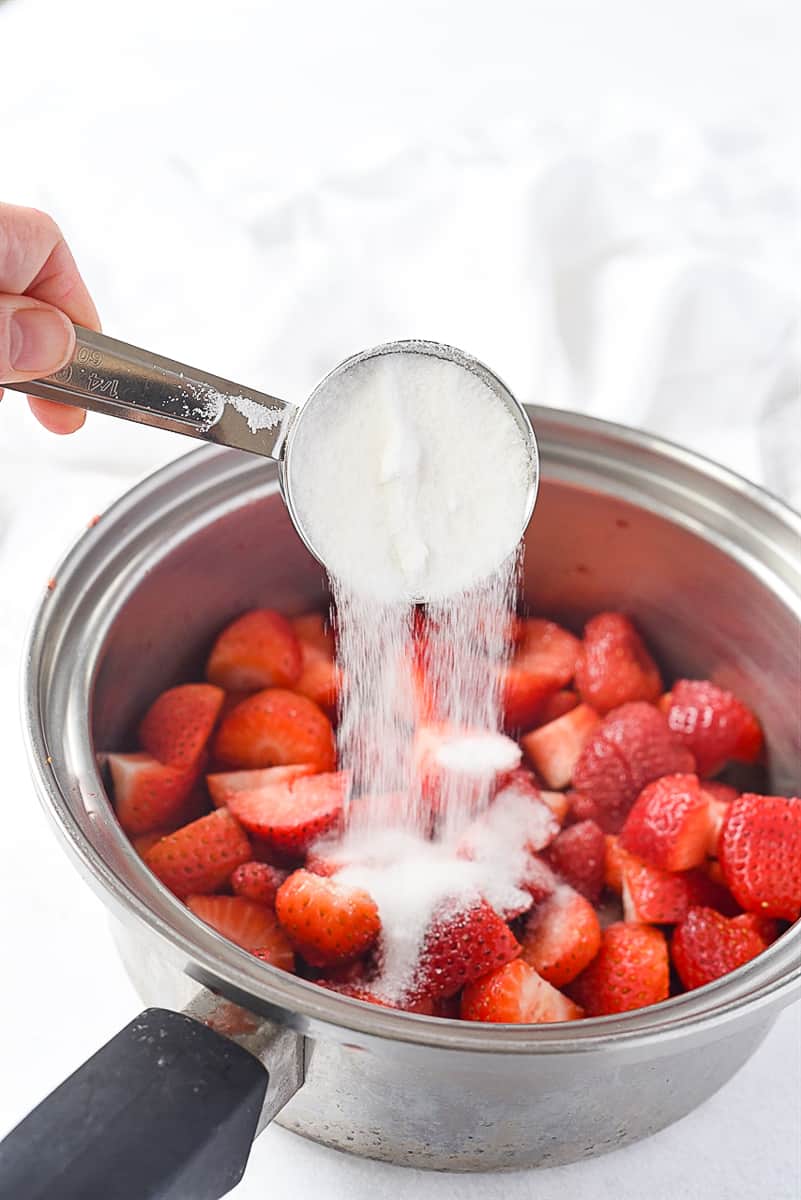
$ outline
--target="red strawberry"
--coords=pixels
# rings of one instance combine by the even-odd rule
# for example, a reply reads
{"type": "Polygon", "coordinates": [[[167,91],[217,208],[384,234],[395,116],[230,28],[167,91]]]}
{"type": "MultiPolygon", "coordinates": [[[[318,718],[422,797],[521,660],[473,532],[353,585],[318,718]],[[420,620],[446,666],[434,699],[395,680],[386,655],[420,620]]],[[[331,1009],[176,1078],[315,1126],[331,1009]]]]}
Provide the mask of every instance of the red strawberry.
{"type": "Polygon", "coordinates": [[[371,947],[380,932],[380,921],[377,908],[371,896],[362,889],[342,885],[333,878],[326,878],[298,869],[281,885],[276,898],[276,913],[283,928],[299,953],[313,966],[327,966],[359,957],[371,947]]]}
{"type": "Polygon", "coordinates": [[[511,739],[499,733],[451,727],[442,724],[420,727],[416,733],[413,750],[415,769],[424,796],[436,806],[445,791],[454,793],[468,803],[493,790],[511,772],[518,766],[521,758],[521,748],[511,739]]]}
{"type": "Polygon", "coordinates": [[[466,986],[463,992],[459,1015],[464,1020],[499,1023],[533,1024],[558,1022],[578,1019],[583,1015],[580,1008],[546,981],[528,964],[520,958],[493,970],[466,986]]]}
{"type": "Polygon", "coordinates": [[[307,698],[282,689],[268,689],[258,692],[241,703],[222,721],[214,745],[215,758],[222,764],[236,768],[261,768],[277,765],[308,764],[318,771],[334,770],[336,757],[333,731],[329,720],[319,707],[307,698]]]}
{"type": "Polygon", "coordinates": [[[642,701],[624,705],[608,714],[590,737],[580,756],[573,774],[573,785],[586,801],[581,817],[593,817],[606,833],[619,831],[633,803],[646,784],[666,774],[692,773],[694,769],[693,755],[674,739],[663,715],[652,706],[642,701]]]}
{"type": "Polygon", "coordinates": [[[139,739],[143,749],[161,762],[174,767],[190,767],[198,761],[210,736],[226,696],[220,688],[207,684],[187,684],[172,688],[160,694],[147,711],[139,727],[139,739]]]}
{"type": "Polygon", "coordinates": [[[619,894],[622,892],[624,864],[629,857],[623,849],[618,836],[606,834],[605,839],[604,884],[606,888],[619,894]]]}
{"type": "Polygon", "coordinates": [[[578,823],[560,832],[547,851],[548,861],[557,873],[571,886],[593,904],[598,902],[604,882],[606,846],[603,831],[593,820],[588,820],[578,823]]]}
{"type": "Polygon", "coordinates": [[[545,699],[540,709],[536,722],[538,726],[545,725],[556,720],[577,707],[580,703],[580,697],[572,690],[560,690],[545,699]]]}
{"type": "Polygon", "coordinates": [[[568,796],[562,792],[541,790],[539,794],[541,800],[548,806],[559,825],[564,824],[570,808],[568,796]]]}
{"type": "Polygon", "coordinates": [[[593,617],[585,626],[582,648],[576,667],[576,686],[582,700],[603,714],[626,703],[634,701],[655,701],[662,690],[660,674],[641,637],[629,618],[620,613],[606,612],[593,617]]]}
{"type": "Polygon", "coordinates": [[[289,971],[294,971],[294,956],[290,945],[281,930],[274,914],[263,906],[245,898],[224,896],[190,895],[185,902],[194,914],[237,945],[256,954],[262,960],[289,971]]]}
{"type": "Polygon", "coordinates": [[[422,998],[417,1001],[408,1004],[392,1003],[388,1000],[379,996],[364,983],[342,983],[328,979],[316,979],[318,985],[352,998],[383,1007],[387,1007],[429,1016],[440,1015],[435,1013],[435,1003],[429,998],[422,998]]]}
{"type": "Polygon", "coordinates": [[[230,691],[246,691],[271,687],[291,687],[299,678],[301,671],[301,652],[299,640],[289,621],[275,610],[251,610],[226,626],[215,642],[206,667],[206,679],[230,691]]]}
{"type": "Polygon", "coordinates": [[[291,764],[293,765],[211,774],[205,778],[215,808],[223,806],[235,795],[244,791],[256,791],[264,788],[288,783],[304,776],[315,774],[315,768],[307,764],[291,764]]]}
{"type": "Polygon", "coordinates": [[[742,908],[771,917],[780,917],[794,922],[801,914],[801,797],[762,796],[745,793],[732,802],[724,823],[719,845],[719,859],[727,885],[742,908]]]}
{"type": "Polygon", "coordinates": [[[251,861],[239,865],[234,871],[231,877],[231,886],[234,894],[264,905],[270,908],[274,907],[276,893],[281,885],[288,876],[288,872],[262,862],[251,861]]]}
{"type": "Polygon", "coordinates": [[[527,921],[522,941],[521,957],[538,971],[541,976],[556,987],[562,987],[577,977],[597,954],[601,944],[601,930],[595,909],[583,896],[571,889],[562,887],[536,908],[527,921]]]}
{"type": "Polygon", "coordinates": [[[313,842],[339,825],[348,786],[348,775],[344,771],[301,777],[283,784],[234,794],[228,799],[228,808],[248,832],[287,854],[303,854],[313,842]]]}
{"type": "Polygon", "coordinates": [[[762,751],[763,739],[759,724],[750,709],[730,693],[707,681],[680,680],[673,686],[667,715],[669,725],[675,736],[694,753],[699,775],[713,775],[731,759],[748,763],[756,761],[762,751]]]}
{"type": "Polygon", "coordinates": [[[531,895],[533,903],[538,904],[552,895],[558,886],[559,882],[549,865],[536,854],[530,854],[527,858],[522,878],[518,882],[518,886],[531,895]]]}
{"type": "Polygon", "coordinates": [[[723,784],[704,781],[703,790],[708,799],[709,807],[709,832],[706,851],[708,856],[716,858],[718,853],[718,846],[723,824],[731,803],[739,794],[736,788],[723,784]]]}
{"type": "Polygon", "coordinates": [[[750,929],[756,932],[768,946],[779,936],[779,926],[777,920],[754,913],[742,913],[737,915],[735,919],[738,927],[750,929]]]}
{"type": "Polygon", "coordinates": [[[523,622],[523,634],[515,649],[510,664],[501,671],[501,697],[506,726],[510,729],[531,728],[536,720],[543,702],[551,695],[563,688],[572,680],[581,643],[572,634],[550,621],[530,619],[523,622]]]}
{"type": "Polygon", "coordinates": [[[705,860],[710,827],[709,802],[695,775],[667,775],[647,785],[639,795],[627,817],[620,835],[622,847],[642,860],[667,871],[681,871],[700,865],[705,860]]]}
{"type": "Polygon", "coordinates": [[[550,789],[561,789],[568,785],[579,757],[590,736],[601,721],[596,713],[586,705],[580,705],[563,716],[530,732],[521,739],[522,747],[539,775],[550,789]]]}
{"type": "Polygon", "coordinates": [[[160,829],[153,832],[131,837],[131,843],[135,851],[140,857],[144,858],[149,849],[165,836],[173,830],[160,829]]]}
{"type": "Polygon", "coordinates": [[[300,675],[293,686],[293,690],[316,703],[326,712],[335,712],[337,706],[340,684],[340,672],[334,659],[309,643],[301,642],[302,667],[300,675]]]}
{"type": "Polygon", "coordinates": [[[199,819],[164,837],[146,853],[144,860],[161,882],[181,898],[191,894],[213,892],[226,884],[235,868],[252,857],[251,848],[247,837],[239,824],[226,809],[221,809],[199,819]]]}
{"type": "Polygon", "coordinates": [[[599,1016],[624,1012],[657,1003],[669,997],[669,971],[667,943],[661,931],[648,925],[614,923],[603,931],[600,951],[594,960],[570,986],[569,995],[583,1007],[587,1016],[599,1016]]]}
{"type": "Polygon", "coordinates": [[[197,781],[200,765],[194,764],[188,767],[172,767],[164,765],[147,753],[107,754],[106,759],[112,779],[115,812],[122,827],[131,836],[171,826],[180,817],[197,781]]]}
{"type": "Polygon", "coordinates": [[[322,614],[315,612],[311,612],[290,619],[290,623],[299,641],[311,646],[331,659],[335,656],[335,640],[333,631],[322,614]]]}
{"type": "Polygon", "coordinates": [[[693,907],[674,931],[671,946],[671,952],[674,965],[683,984],[689,989],[700,987],[740,967],[767,948],[768,942],[749,922],[749,916],[728,918],[709,907],[693,907]]]}
{"type": "Polygon", "coordinates": [[[490,970],[518,956],[520,947],[505,923],[483,899],[466,909],[455,908],[453,904],[444,906],[434,916],[426,932],[414,977],[409,993],[414,998],[421,996],[446,997],[454,995],[462,986],[490,970]]]}
{"type": "Polygon", "coordinates": [[[624,855],[622,894],[625,921],[653,924],[674,924],[684,918],[691,907],[703,905],[729,915],[737,914],[738,908],[728,890],[712,880],[705,871],[697,869],[679,872],[668,872],[643,862],[630,855],[624,855]]]}

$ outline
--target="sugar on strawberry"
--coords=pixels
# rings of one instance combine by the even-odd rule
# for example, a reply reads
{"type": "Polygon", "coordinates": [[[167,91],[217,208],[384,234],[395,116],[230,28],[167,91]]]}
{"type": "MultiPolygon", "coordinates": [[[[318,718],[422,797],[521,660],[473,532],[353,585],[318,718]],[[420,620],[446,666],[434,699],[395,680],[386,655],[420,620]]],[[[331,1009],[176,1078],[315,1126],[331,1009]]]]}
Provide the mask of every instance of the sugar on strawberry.
{"type": "Polygon", "coordinates": [[[599,825],[594,820],[585,820],[570,826],[559,833],[547,850],[547,860],[560,877],[593,904],[598,902],[604,884],[606,847],[605,836],[599,825]]]}
{"type": "Polygon", "coordinates": [[[766,916],[795,921],[801,913],[801,797],[763,796],[745,793],[732,802],[726,815],[719,841],[719,859],[726,884],[743,909],[766,916]]]}

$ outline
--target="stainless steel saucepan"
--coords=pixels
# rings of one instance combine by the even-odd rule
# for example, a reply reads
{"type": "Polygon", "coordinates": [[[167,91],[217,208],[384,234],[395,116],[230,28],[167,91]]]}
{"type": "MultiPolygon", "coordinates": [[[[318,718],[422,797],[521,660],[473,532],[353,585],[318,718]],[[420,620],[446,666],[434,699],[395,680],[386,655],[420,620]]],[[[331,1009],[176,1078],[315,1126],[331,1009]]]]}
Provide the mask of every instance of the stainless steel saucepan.
{"type": "MultiPolygon", "coordinates": [[[[144,1003],[161,1006],[144,1015],[25,1122],[0,1154],[0,1191],[19,1200],[40,1195],[112,1195],[94,1176],[67,1190],[78,1152],[91,1144],[95,1126],[75,1115],[75,1088],[93,1071],[81,1094],[85,1114],[98,1119],[92,1088],[102,1089],[108,1135],[134,1143],[152,1134],[156,1119],[170,1132],[143,1148],[130,1190],[117,1173],[114,1200],[224,1195],[243,1168],[250,1139],[269,1120],[343,1151],[431,1169],[471,1170],[551,1166],[597,1155],[653,1133],[691,1111],[735,1074],[763,1040],[780,1010],[798,994],[801,925],[793,927],[763,955],[724,979],[659,1005],[623,1016],[548,1026],[486,1026],[422,1017],[355,1002],[258,962],[213,932],[167,892],[139,859],[116,823],[97,765],[97,751],[131,746],[137,718],[155,694],[180,680],[196,677],[218,628],[252,605],[270,605],[294,613],[325,603],[325,576],[295,533],[278,491],[277,468],[248,455],[204,447],[138,485],[85,534],[57,570],[57,586],[42,599],[25,657],[23,716],[37,788],[70,853],[110,910],[116,945],[144,1003]],[[63,1145],[47,1120],[68,1121],[73,1150],[70,1172],[58,1174],[63,1145]],[[164,1125],[164,1078],[174,1080],[183,1118],[164,1125]],[[224,1158],[227,1178],[210,1180],[208,1146],[224,1158]],[[162,1161],[152,1147],[178,1139],[180,1146],[162,1161]],[[30,1178],[61,1180],[61,1188],[34,1190],[30,1178]]],[[[679,674],[706,676],[736,690],[762,716],[769,748],[769,780],[777,792],[798,789],[801,602],[800,519],[782,503],[721,468],[645,434],[548,409],[528,410],[538,432],[543,474],[536,517],[526,534],[525,603],[577,626],[586,616],[605,607],[634,613],[664,664],[679,674]]]]}

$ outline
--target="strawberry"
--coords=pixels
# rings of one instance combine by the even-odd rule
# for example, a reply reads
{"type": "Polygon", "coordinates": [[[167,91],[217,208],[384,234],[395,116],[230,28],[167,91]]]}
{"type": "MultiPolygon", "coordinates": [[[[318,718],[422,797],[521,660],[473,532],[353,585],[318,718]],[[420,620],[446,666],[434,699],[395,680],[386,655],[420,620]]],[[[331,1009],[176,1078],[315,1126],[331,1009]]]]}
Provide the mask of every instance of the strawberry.
{"type": "Polygon", "coordinates": [[[288,876],[288,872],[262,862],[252,861],[238,865],[231,876],[231,886],[234,894],[264,905],[273,909],[277,890],[288,876]]]}
{"type": "Polygon", "coordinates": [[[758,933],[767,946],[779,937],[779,923],[774,919],[753,913],[739,913],[735,919],[738,927],[750,929],[758,933]]]}
{"type": "Polygon", "coordinates": [[[567,796],[564,792],[540,790],[539,794],[541,801],[548,806],[559,825],[564,824],[569,811],[569,801],[567,796]]]}
{"type": "Polygon", "coordinates": [[[527,856],[522,876],[518,882],[519,888],[529,893],[534,904],[538,904],[553,894],[559,883],[550,866],[536,854],[531,854],[527,856]]]}
{"type": "Polygon", "coordinates": [[[675,930],[671,943],[671,954],[675,968],[684,986],[689,989],[700,987],[736,969],[760,954],[769,943],[751,923],[750,915],[728,918],[709,907],[692,907],[675,930]]]}
{"type": "Polygon", "coordinates": [[[532,731],[522,738],[521,745],[538,774],[549,788],[560,789],[568,785],[581,752],[590,737],[600,722],[598,715],[584,703],[559,718],[532,731]]]}
{"type": "Polygon", "coordinates": [[[577,977],[597,954],[601,944],[601,930],[595,909],[583,896],[569,888],[563,887],[557,889],[552,896],[537,907],[528,919],[522,941],[521,957],[538,971],[541,976],[556,987],[562,987],[577,977]]]}
{"type": "Polygon", "coordinates": [[[220,688],[207,684],[187,684],[172,688],[160,694],[147,711],[139,727],[139,739],[143,750],[166,765],[177,767],[190,767],[198,761],[212,732],[226,695],[220,688]]]}
{"type": "Polygon", "coordinates": [[[614,892],[621,894],[623,886],[623,871],[625,862],[629,857],[620,845],[619,836],[607,834],[605,838],[604,883],[605,887],[614,892]]]}
{"type": "Polygon", "coordinates": [[[236,867],[252,858],[250,843],[240,825],[226,809],[221,809],[199,819],[164,837],[145,854],[144,860],[160,881],[182,899],[190,894],[213,892],[225,885],[236,867]]]}
{"type": "Polygon", "coordinates": [[[523,631],[509,663],[501,672],[500,685],[505,724],[508,729],[531,728],[536,720],[543,702],[552,694],[566,687],[572,680],[581,643],[572,634],[549,620],[530,619],[522,622],[523,631]]]}
{"type": "Polygon", "coordinates": [[[547,851],[548,861],[555,871],[571,886],[593,904],[599,900],[604,881],[606,848],[604,832],[593,820],[586,820],[571,826],[559,833],[547,851]]]}
{"type": "Polygon", "coordinates": [[[431,1016],[440,1014],[435,1012],[435,1003],[429,998],[425,997],[408,1004],[391,1002],[387,999],[379,996],[364,983],[342,983],[327,979],[319,979],[315,981],[318,985],[337,992],[348,997],[383,1007],[393,1008],[423,1015],[431,1016]]]}
{"type": "Polygon", "coordinates": [[[237,945],[256,954],[261,960],[291,972],[294,968],[294,957],[292,949],[280,928],[275,916],[268,908],[242,897],[196,895],[189,895],[186,900],[187,905],[194,914],[237,945]]]}
{"type": "Polygon", "coordinates": [[[486,1022],[527,1024],[561,1022],[577,1019],[583,1015],[580,1008],[540,976],[535,969],[521,959],[517,959],[491,971],[465,987],[462,996],[459,1015],[464,1020],[486,1022]]]}
{"type": "Polygon", "coordinates": [[[300,644],[294,629],[286,618],[274,610],[265,609],[249,611],[226,626],[215,641],[206,666],[206,676],[209,681],[229,691],[246,691],[271,687],[292,687],[300,677],[302,664],[300,644]]]}
{"type": "Polygon", "coordinates": [[[593,817],[606,833],[619,831],[633,803],[646,784],[666,774],[693,773],[695,762],[690,751],[675,741],[663,715],[646,702],[635,702],[624,705],[608,714],[590,737],[580,755],[573,774],[573,785],[582,798],[581,818],[593,817]]]}
{"type": "Polygon", "coordinates": [[[311,612],[290,619],[290,624],[300,642],[309,645],[330,658],[335,657],[335,640],[333,631],[322,614],[315,612],[311,612]]]}
{"type": "Polygon", "coordinates": [[[452,794],[469,803],[494,790],[506,775],[518,767],[522,754],[518,744],[502,734],[483,730],[464,729],[438,724],[419,728],[415,736],[413,755],[415,770],[423,795],[436,807],[444,793],[452,794]]]}
{"type": "Polygon", "coordinates": [[[239,704],[222,722],[214,743],[215,758],[223,765],[248,769],[291,764],[308,764],[318,771],[334,770],[336,757],[333,731],[329,719],[316,704],[307,698],[282,689],[268,689],[256,693],[239,704]]]}
{"type": "Polygon", "coordinates": [[[140,857],[144,858],[148,850],[172,830],[161,829],[149,833],[131,837],[131,843],[135,851],[140,857]]]}
{"type": "Polygon", "coordinates": [[[653,924],[674,924],[684,918],[691,907],[703,905],[729,915],[737,914],[738,908],[728,890],[712,880],[706,872],[699,869],[677,872],[669,872],[640,861],[624,852],[625,856],[622,875],[622,894],[625,921],[653,924]]]}
{"type": "Polygon", "coordinates": [[[537,726],[545,725],[556,720],[577,707],[580,703],[580,697],[572,690],[560,690],[547,697],[540,708],[536,722],[537,726]]]}
{"type": "Polygon", "coordinates": [[[381,927],[377,908],[371,896],[364,890],[343,885],[334,879],[321,877],[304,870],[297,870],[281,886],[276,897],[276,913],[283,929],[298,952],[313,966],[328,966],[358,957],[367,951],[377,939],[381,927]]]}
{"type": "Polygon", "coordinates": [[[559,827],[549,806],[544,803],[538,790],[516,774],[511,781],[497,792],[492,802],[466,829],[459,844],[459,855],[477,861],[504,861],[515,843],[533,854],[545,848],[557,835],[559,827]]]}
{"type": "Polygon", "coordinates": [[[340,685],[340,672],[334,659],[321,651],[315,646],[301,641],[301,672],[293,686],[293,690],[318,704],[324,711],[331,713],[336,712],[340,685]]]}
{"type": "Polygon", "coordinates": [[[719,859],[727,885],[743,909],[771,917],[781,917],[793,922],[801,914],[801,797],[761,796],[745,793],[732,802],[723,825],[719,846],[719,859]]]}
{"type": "Polygon", "coordinates": [[[731,759],[747,763],[756,762],[762,750],[763,740],[760,726],[750,709],[729,692],[706,680],[680,680],[673,686],[667,715],[668,723],[676,738],[691,750],[696,759],[698,774],[713,775],[731,759]]]}
{"type": "Polygon", "coordinates": [[[229,797],[227,806],[248,832],[268,843],[283,853],[296,855],[304,853],[315,840],[339,826],[349,782],[347,772],[334,772],[301,777],[284,783],[251,791],[238,792],[229,797]]]}
{"type": "Polygon", "coordinates": [[[641,637],[629,618],[620,613],[608,612],[596,615],[585,626],[583,643],[576,667],[576,687],[582,700],[600,713],[605,714],[625,703],[636,701],[656,701],[662,689],[660,674],[641,637]]]}
{"type": "Polygon", "coordinates": [[[291,764],[293,765],[211,774],[206,777],[207,789],[216,808],[226,804],[230,798],[243,791],[256,791],[264,788],[288,783],[304,776],[315,774],[314,766],[306,764],[291,764]]]}
{"type": "Polygon", "coordinates": [[[196,783],[200,768],[198,764],[181,767],[166,766],[147,753],[107,754],[106,761],[110,771],[113,789],[115,810],[121,826],[130,835],[136,835],[171,826],[180,817],[196,783]]]}
{"type": "Polygon", "coordinates": [[[569,987],[569,995],[584,1008],[586,1015],[592,1017],[625,1012],[657,1003],[669,997],[669,971],[667,943],[661,930],[646,925],[615,923],[603,930],[600,951],[594,960],[569,987]]]}
{"type": "Polygon", "coordinates": [[[462,986],[490,970],[518,956],[520,947],[505,923],[486,901],[480,900],[466,909],[457,907],[453,903],[444,905],[434,915],[426,931],[409,994],[415,999],[420,996],[447,997],[454,995],[462,986]]]}
{"type": "Polygon", "coordinates": [[[737,789],[724,784],[705,781],[703,785],[703,791],[708,800],[709,822],[709,831],[706,850],[707,856],[717,858],[719,841],[724,821],[731,803],[739,794],[737,789]]]}
{"type": "Polygon", "coordinates": [[[639,795],[627,817],[620,835],[622,845],[625,850],[650,864],[668,871],[686,870],[701,864],[705,860],[710,828],[709,802],[695,775],[667,775],[647,785],[639,795]]]}

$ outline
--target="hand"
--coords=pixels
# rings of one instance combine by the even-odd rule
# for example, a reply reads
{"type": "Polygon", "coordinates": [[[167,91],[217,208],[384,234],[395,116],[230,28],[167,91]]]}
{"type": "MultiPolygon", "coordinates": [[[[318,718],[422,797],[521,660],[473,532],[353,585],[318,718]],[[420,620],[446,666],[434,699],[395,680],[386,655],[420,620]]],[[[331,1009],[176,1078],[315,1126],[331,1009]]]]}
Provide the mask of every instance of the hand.
{"type": "MultiPolygon", "coordinates": [[[[0,384],[21,382],[53,373],[70,361],[74,351],[75,337],[71,321],[97,331],[100,327],[96,310],[61,232],[50,217],[38,211],[0,203],[0,384]]],[[[85,412],[53,401],[29,398],[30,408],[41,424],[54,433],[63,434],[74,432],[84,423],[85,412]]]]}

